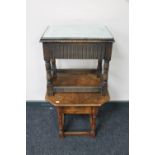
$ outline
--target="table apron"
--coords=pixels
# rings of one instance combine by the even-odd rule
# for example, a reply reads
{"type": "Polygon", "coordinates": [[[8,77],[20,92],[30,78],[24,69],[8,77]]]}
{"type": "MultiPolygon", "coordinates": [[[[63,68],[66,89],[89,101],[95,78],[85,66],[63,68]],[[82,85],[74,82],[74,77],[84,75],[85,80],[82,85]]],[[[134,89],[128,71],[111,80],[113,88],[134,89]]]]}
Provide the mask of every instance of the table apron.
{"type": "Polygon", "coordinates": [[[44,51],[44,57],[47,58],[47,57],[59,59],[105,59],[103,58],[107,55],[106,53],[107,49],[106,51],[107,44],[111,44],[112,46],[112,43],[53,43],[47,42],[49,43],[43,43],[44,51]]]}

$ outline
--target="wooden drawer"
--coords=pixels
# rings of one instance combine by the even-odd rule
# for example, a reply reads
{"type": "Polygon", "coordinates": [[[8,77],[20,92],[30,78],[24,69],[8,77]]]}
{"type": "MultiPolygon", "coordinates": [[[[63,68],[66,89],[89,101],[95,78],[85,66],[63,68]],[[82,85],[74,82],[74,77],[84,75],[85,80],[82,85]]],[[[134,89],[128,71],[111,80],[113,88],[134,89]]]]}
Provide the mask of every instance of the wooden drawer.
{"type": "Polygon", "coordinates": [[[105,50],[105,43],[44,43],[44,52],[46,47],[46,50],[48,47],[49,54],[51,58],[62,59],[102,59],[104,58],[105,50]]]}
{"type": "Polygon", "coordinates": [[[63,107],[62,110],[63,113],[66,114],[91,114],[91,109],[93,108],[89,107],[63,107]]]}

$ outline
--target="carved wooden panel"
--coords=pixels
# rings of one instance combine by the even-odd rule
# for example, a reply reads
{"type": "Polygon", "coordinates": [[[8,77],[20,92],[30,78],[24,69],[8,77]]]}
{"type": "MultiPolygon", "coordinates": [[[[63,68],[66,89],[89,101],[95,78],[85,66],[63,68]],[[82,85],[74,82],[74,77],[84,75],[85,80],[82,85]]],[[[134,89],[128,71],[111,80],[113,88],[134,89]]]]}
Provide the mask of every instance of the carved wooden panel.
{"type": "Polygon", "coordinates": [[[47,54],[50,55],[51,58],[64,59],[102,59],[104,58],[105,48],[105,44],[103,43],[71,43],[47,43],[45,44],[49,44],[48,49],[49,47],[48,52],[51,52],[47,54]]]}

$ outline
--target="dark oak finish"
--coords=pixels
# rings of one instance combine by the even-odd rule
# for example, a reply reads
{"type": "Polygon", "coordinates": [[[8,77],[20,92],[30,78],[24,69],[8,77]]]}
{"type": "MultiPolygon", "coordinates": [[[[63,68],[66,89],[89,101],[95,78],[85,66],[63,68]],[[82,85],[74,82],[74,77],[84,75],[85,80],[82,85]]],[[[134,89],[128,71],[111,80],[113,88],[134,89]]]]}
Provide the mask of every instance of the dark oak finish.
{"type": "Polygon", "coordinates": [[[99,107],[109,101],[110,98],[108,92],[107,93],[107,94],[103,96],[103,95],[96,93],[57,93],[53,96],[50,96],[46,95],[46,100],[50,102],[52,104],[56,106],[58,113],[59,131],[59,135],[62,139],[64,136],[71,135],[88,135],[94,137],[95,137],[96,133],[96,118],[97,112],[99,107]],[[90,124],[91,128],[90,131],[80,132],[71,132],[65,131],[64,133],[64,115],[67,114],[88,114],[90,117],[90,124]]]}
{"type": "MultiPolygon", "coordinates": [[[[66,92],[60,93],[56,93],[52,96],[46,95],[45,99],[49,102],[55,106],[56,106],[58,114],[59,130],[59,135],[62,139],[65,136],[71,135],[71,136],[75,135],[79,135],[83,136],[85,135],[95,137],[96,133],[95,134],[96,126],[96,117],[98,109],[101,106],[110,100],[109,94],[107,88],[104,95],[102,95],[99,93],[94,93],[90,92],[80,93],[75,92],[65,93],[66,92]],[[66,115],[67,114],[88,114],[90,117],[90,127],[91,125],[90,131],[80,132],[72,132],[64,131],[64,115],[66,115]]],[[[73,70],[66,72],[62,70],[59,70],[57,74],[58,76],[55,82],[58,85],[62,85],[60,86],[67,85],[73,85],[79,86],[77,85],[87,86],[91,83],[92,86],[99,85],[100,83],[100,78],[97,78],[96,74],[94,74],[94,70],[91,70],[91,72],[88,72],[88,70],[85,70],[85,72],[78,70],[73,70]]]]}
{"type": "Polygon", "coordinates": [[[58,115],[59,132],[59,136],[62,138],[69,135],[72,136],[76,135],[81,136],[85,136],[83,135],[95,137],[96,133],[96,117],[98,108],[110,100],[110,97],[108,91],[108,79],[109,63],[111,59],[112,49],[112,45],[115,39],[111,38],[83,38],[79,39],[71,38],[51,38],[52,36],[50,38],[42,37],[40,41],[43,43],[43,51],[46,69],[47,77],[47,91],[45,99],[55,106],[56,106],[58,115]],[[76,132],[68,131],[64,131],[64,114],[88,114],[90,117],[90,131],[80,131],[76,132]],[[57,69],[56,64],[56,59],[94,59],[98,60],[98,64],[96,69],[68,69],[70,70],[62,69],[57,69]]]}
{"type": "Polygon", "coordinates": [[[59,134],[60,138],[63,138],[64,136],[71,135],[71,136],[76,135],[82,136],[84,135],[88,135],[94,137],[95,137],[96,133],[96,117],[98,109],[97,105],[96,107],[90,107],[92,106],[86,107],[76,107],[72,106],[70,107],[58,106],[57,108],[58,118],[59,130],[59,134]],[[64,115],[67,114],[86,114],[90,115],[90,131],[79,131],[77,132],[78,131],[71,132],[73,131],[64,131],[64,115]]]}
{"type": "Polygon", "coordinates": [[[64,117],[63,113],[62,108],[57,108],[58,117],[59,129],[59,135],[62,139],[64,136],[64,130],[63,132],[64,128],[64,117]]]}
{"type": "Polygon", "coordinates": [[[47,75],[47,93],[49,96],[53,95],[53,84],[52,81],[53,83],[51,72],[51,67],[50,60],[45,60],[45,63],[47,75]]]}
{"type": "Polygon", "coordinates": [[[56,42],[53,39],[53,43],[52,40],[48,42],[44,40],[43,43],[44,58],[46,63],[50,61],[51,61],[51,68],[50,67],[46,67],[47,74],[48,78],[49,79],[51,80],[51,83],[54,83],[55,78],[56,80],[58,70],[56,68],[56,59],[98,59],[98,65],[96,71],[97,77],[100,77],[101,80],[100,85],[94,88],[91,87],[90,89],[88,88],[81,87],[77,88],[73,86],[69,88],[66,88],[69,86],[67,86],[63,88],[58,88],[57,85],[53,85],[49,83],[49,80],[47,81],[47,93],[50,95],[54,95],[54,92],[100,92],[102,95],[104,92],[104,85],[106,88],[107,82],[107,81],[109,62],[111,59],[112,47],[113,41],[105,41],[101,42],[96,40],[96,42],[87,41],[85,42],[81,40],[81,42],[75,40],[72,42],[66,42],[60,40],[56,42]],[[102,75],[102,59],[104,59],[104,72],[102,75]],[[52,87],[56,86],[55,87],[55,88],[52,87]],[[51,69],[51,73],[50,72],[51,69]]]}

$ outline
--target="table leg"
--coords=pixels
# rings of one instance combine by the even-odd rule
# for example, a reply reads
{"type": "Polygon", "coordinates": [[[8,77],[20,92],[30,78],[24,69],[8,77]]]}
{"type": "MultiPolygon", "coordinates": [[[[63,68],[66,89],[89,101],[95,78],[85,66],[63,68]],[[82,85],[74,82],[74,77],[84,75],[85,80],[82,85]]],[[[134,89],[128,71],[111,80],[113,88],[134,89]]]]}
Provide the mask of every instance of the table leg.
{"type": "Polygon", "coordinates": [[[59,134],[60,138],[63,138],[64,136],[64,115],[61,108],[59,107],[57,108],[58,116],[59,130],[59,134]]]}
{"type": "Polygon", "coordinates": [[[102,59],[98,59],[97,74],[97,77],[101,77],[102,71],[102,59]]]}
{"type": "Polygon", "coordinates": [[[49,96],[53,95],[53,85],[52,81],[51,68],[50,60],[45,60],[46,71],[47,75],[47,95],[49,96]]]}
{"type": "Polygon", "coordinates": [[[96,109],[94,108],[92,108],[92,113],[90,115],[91,131],[90,133],[92,137],[95,137],[96,135],[96,109]]]}
{"type": "Polygon", "coordinates": [[[52,59],[52,66],[53,78],[55,79],[57,77],[56,70],[56,59],[54,59],[56,58],[52,59]]]}
{"type": "Polygon", "coordinates": [[[93,123],[92,119],[93,121],[92,117],[93,119],[92,114],[90,114],[90,126],[92,129],[92,121],[93,123]]]}
{"type": "Polygon", "coordinates": [[[109,60],[104,60],[104,71],[102,76],[101,77],[101,83],[102,91],[102,95],[106,94],[107,92],[108,82],[108,78],[109,64],[109,60]]]}
{"type": "Polygon", "coordinates": [[[62,113],[62,125],[64,129],[64,113],[62,113]]]}

